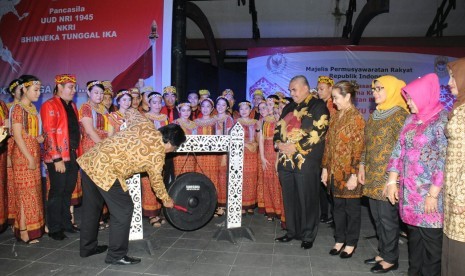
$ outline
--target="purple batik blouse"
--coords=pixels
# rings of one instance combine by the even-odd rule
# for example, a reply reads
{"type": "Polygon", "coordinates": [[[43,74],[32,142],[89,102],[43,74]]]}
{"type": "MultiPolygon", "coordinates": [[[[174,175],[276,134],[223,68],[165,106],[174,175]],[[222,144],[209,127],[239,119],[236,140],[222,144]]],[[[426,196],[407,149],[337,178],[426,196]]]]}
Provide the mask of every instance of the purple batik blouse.
{"type": "Polygon", "coordinates": [[[444,131],[447,120],[447,112],[443,110],[432,117],[425,123],[416,119],[415,115],[410,115],[406,120],[399,136],[399,138],[393,151],[387,169],[388,172],[395,172],[399,173],[399,181],[400,185],[399,194],[399,210],[401,219],[407,224],[420,227],[429,228],[443,228],[443,190],[438,194],[438,212],[431,214],[426,214],[424,210],[426,197],[431,185],[442,187],[447,146],[447,141],[444,131]]]}

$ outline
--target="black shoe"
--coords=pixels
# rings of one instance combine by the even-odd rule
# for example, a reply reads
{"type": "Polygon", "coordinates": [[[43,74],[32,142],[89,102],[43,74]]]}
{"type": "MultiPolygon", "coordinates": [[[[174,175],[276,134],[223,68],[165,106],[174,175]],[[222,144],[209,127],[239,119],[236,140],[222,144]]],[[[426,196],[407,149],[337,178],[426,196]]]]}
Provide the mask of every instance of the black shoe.
{"type": "Polygon", "coordinates": [[[313,242],[306,241],[302,241],[301,246],[301,248],[306,249],[304,250],[311,249],[313,246],[313,242]]]}
{"type": "Polygon", "coordinates": [[[85,253],[81,253],[80,256],[83,257],[88,257],[94,255],[100,254],[106,251],[107,251],[108,247],[107,245],[98,245],[95,249],[90,251],[91,252],[85,253]]]}
{"type": "Polygon", "coordinates": [[[381,261],[376,261],[376,257],[372,257],[374,258],[367,259],[363,262],[366,264],[374,265],[376,264],[380,262],[381,261]]]}
{"type": "Polygon", "coordinates": [[[347,251],[342,251],[339,256],[340,256],[340,258],[344,259],[351,258],[355,251],[356,247],[354,247],[353,251],[350,253],[345,252],[347,251]]]}
{"type": "Polygon", "coordinates": [[[59,232],[49,233],[48,232],[49,237],[50,237],[55,240],[63,240],[67,238],[69,238],[62,232],[64,231],[57,231],[59,232]]]}
{"type": "Polygon", "coordinates": [[[321,224],[322,223],[329,224],[333,223],[334,219],[333,221],[333,218],[330,218],[324,217],[320,219],[321,224]]]}
{"type": "Polygon", "coordinates": [[[275,241],[280,242],[289,242],[293,240],[294,239],[286,235],[283,236],[278,238],[275,238],[275,241]]]}
{"type": "Polygon", "coordinates": [[[371,272],[377,274],[387,273],[388,272],[392,270],[397,270],[398,268],[398,261],[388,268],[383,268],[383,266],[379,263],[378,263],[370,269],[371,272]]]}
{"type": "Polygon", "coordinates": [[[335,255],[339,255],[344,247],[343,246],[338,250],[334,248],[332,248],[329,252],[329,254],[335,256],[335,255]]]}
{"type": "Polygon", "coordinates": [[[80,232],[80,228],[79,228],[76,226],[72,225],[72,227],[68,229],[64,229],[64,232],[71,233],[78,233],[80,232]]]}
{"type": "Polygon", "coordinates": [[[129,265],[136,264],[141,262],[141,259],[127,256],[125,256],[119,260],[115,261],[109,261],[105,260],[105,263],[109,264],[118,265],[129,265]]]}

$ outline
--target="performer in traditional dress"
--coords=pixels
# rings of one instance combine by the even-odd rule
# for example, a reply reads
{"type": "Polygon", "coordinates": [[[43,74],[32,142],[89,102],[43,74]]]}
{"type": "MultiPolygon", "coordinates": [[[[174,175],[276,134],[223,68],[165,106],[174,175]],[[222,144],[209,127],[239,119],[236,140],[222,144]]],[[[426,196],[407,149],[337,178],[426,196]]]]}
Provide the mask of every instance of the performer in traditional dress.
{"type": "Polygon", "coordinates": [[[229,89],[225,89],[222,93],[221,97],[222,96],[225,97],[228,102],[228,106],[227,113],[234,119],[236,119],[240,117],[240,115],[238,111],[234,109],[235,101],[234,94],[233,90],[229,89]]]}
{"type": "Polygon", "coordinates": [[[19,86],[19,92],[22,99],[13,107],[12,114],[12,128],[15,145],[12,156],[16,209],[14,228],[15,235],[18,240],[28,243],[37,243],[39,238],[43,235],[45,226],[42,196],[42,190],[40,166],[40,144],[44,139],[41,133],[41,121],[36,108],[32,103],[37,101],[40,95],[40,91],[41,83],[37,77],[29,75],[21,75],[22,82],[19,86]]]}
{"type": "Polygon", "coordinates": [[[7,103],[7,107],[9,111],[9,134],[12,136],[7,139],[7,183],[8,205],[8,224],[13,225],[15,220],[16,210],[14,182],[14,176],[12,166],[12,155],[15,145],[11,126],[12,124],[12,111],[14,107],[21,99],[21,95],[19,85],[23,81],[19,79],[15,79],[10,83],[9,88],[9,92],[13,98],[13,102],[7,103]]]}
{"type": "Polygon", "coordinates": [[[54,96],[43,104],[41,110],[41,118],[43,122],[43,129],[45,138],[44,149],[44,161],[47,167],[47,172],[49,183],[47,197],[47,221],[49,236],[53,239],[58,240],[62,240],[66,237],[63,232],[77,233],[80,229],[73,225],[72,220],[71,202],[72,194],[77,185],[79,167],[76,160],[80,153],[80,134],[78,118],[78,112],[76,106],[72,100],[76,92],[76,76],[68,74],[64,74],[55,76],[55,83],[54,96]]]}
{"type": "Polygon", "coordinates": [[[359,239],[361,224],[361,207],[362,185],[358,183],[357,178],[361,155],[364,147],[364,133],[365,121],[361,114],[354,106],[355,96],[358,89],[356,85],[348,81],[341,81],[332,86],[332,95],[334,102],[337,107],[337,112],[330,118],[329,127],[327,134],[322,164],[322,169],[321,182],[328,187],[334,202],[335,244],[329,252],[330,255],[340,255],[341,258],[349,258],[353,255],[359,239]]]}
{"type": "Polygon", "coordinates": [[[257,89],[253,92],[252,96],[253,96],[252,104],[253,102],[253,107],[249,116],[250,116],[250,118],[258,120],[262,118],[260,114],[258,106],[259,106],[260,102],[264,100],[265,98],[263,90],[259,89],[257,89]]]}
{"type": "Polygon", "coordinates": [[[265,211],[268,221],[272,221],[276,218],[281,219],[281,227],[284,227],[285,219],[284,212],[284,208],[282,196],[282,191],[275,165],[277,161],[277,154],[275,150],[273,142],[274,130],[276,126],[277,120],[272,114],[277,104],[274,97],[272,97],[266,101],[262,101],[259,106],[263,118],[260,125],[259,141],[261,166],[260,166],[263,176],[263,194],[265,211]]]}
{"type": "Polygon", "coordinates": [[[113,136],[113,135],[126,127],[124,116],[125,112],[131,107],[132,101],[132,97],[128,89],[122,89],[117,92],[116,98],[116,102],[119,110],[110,113],[108,116],[109,124],[110,124],[108,136],[113,136]]]}
{"type": "Polygon", "coordinates": [[[134,87],[135,88],[130,88],[128,89],[132,97],[132,102],[131,106],[138,111],[141,104],[142,99],[140,91],[138,88],[134,87]]]}
{"type": "Polygon", "coordinates": [[[141,94],[141,103],[139,107],[139,111],[142,113],[146,113],[149,112],[150,109],[148,97],[154,90],[151,86],[144,86],[140,88],[141,94]]]}
{"type": "MultiPolygon", "coordinates": [[[[176,87],[172,86],[168,86],[163,89],[163,99],[165,103],[163,107],[160,112],[163,114],[167,115],[169,123],[172,123],[175,119],[179,118],[179,114],[177,108],[176,110],[176,106],[177,96],[176,87]]],[[[168,163],[169,162],[165,162],[165,167],[168,163]]]]}
{"type": "Polygon", "coordinates": [[[9,129],[9,111],[5,103],[0,100],[0,234],[7,227],[8,217],[8,209],[7,205],[8,201],[7,192],[7,147],[8,149],[6,135],[9,129]]]}
{"type": "MultiPolygon", "coordinates": [[[[162,205],[153,192],[151,188],[151,184],[149,179],[146,174],[141,174],[142,190],[142,202],[143,216],[149,217],[149,223],[154,227],[159,227],[166,222],[161,215],[161,211],[162,205]]],[[[158,129],[168,124],[168,119],[167,115],[160,113],[163,105],[163,98],[161,94],[157,92],[153,92],[148,95],[148,99],[150,110],[144,114],[146,118],[153,122],[154,126],[158,129]]]]}
{"type": "MultiPolygon", "coordinates": [[[[257,191],[257,199],[258,213],[266,215],[265,205],[264,192],[264,178],[262,164],[260,163],[258,168],[257,191]]],[[[258,104],[258,111],[259,109],[261,119],[258,119],[256,129],[261,130],[264,122],[263,118],[265,118],[268,114],[267,105],[265,99],[258,104]]],[[[258,143],[259,149],[259,159],[263,161],[263,144],[261,140],[261,133],[259,133],[258,143]]],[[[273,129],[274,132],[274,126],[273,129]]],[[[274,148],[273,151],[274,153],[274,148]]]]}
{"type": "MultiPolygon", "coordinates": [[[[231,116],[228,110],[230,110],[230,103],[227,98],[223,96],[219,96],[216,100],[216,108],[217,114],[213,117],[216,119],[215,132],[216,135],[229,135],[230,130],[234,124],[234,120],[231,116]]],[[[227,162],[227,153],[222,153],[217,156],[217,162],[219,166],[218,171],[218,205],[222,208],[226,207],[227,195],[227,173],[228,169],[227,162]]]]}
{"type": "MultiPolygon", "coordinates": [[[[197,119],[194,121],[197,126],[197,135],[215,135],[216,118],[212,118],[210,114],[212,113],[214,107],[214,103],[210,98],[206,98],[200,102],[202,117],[197,119]]],[[[208,177],[213,183],[218,193],[218,170],[219,166],[218,161],[218,155],[211,153],[203,153],[197,155],[196,172],[201,173],[208,177]]],[[[221,216],[225,213],[223,208],[218,208],[216,211],[215,216],[221,216]]]]}
{"type": "Polygon", "coordinates": [[[109,113],[112,112],[116,111],[117,109],[113,103],[113,100],[114,96],[112,87],[111,82],[107,80],[108,81],[103,81],[102,83],[104,86],[104,94],[103,98],[102,103],[105,107],[109,113]]]}
{"type": "Polygon", "coordinates": [[[195,91],[190,91],[187,96],[187,98],[190,104],[191,110],[191,114],[189,118],[189,119],[193,121],[201,116],[200,106],[199,103],[199,94],[195,91]]]}
{"type": "MultiPolygon", "coordinates": [[[[105,107],[102,103],[104,91],[104,87],[102,82],[97,80],[87,82],[86,86],[89,99],[86,103],[82,104],[79,110],[79,118],[81,126],[81,133],[82,137],[81,144],[83,153],[87,152],[90,149],[96,144],[108,137],[108,132],[110,128],[107,115],[108,113],[105,107]]],[[[110,225],[106,222],[109,216],[108,211],[105,205],[102,211],[102,219],[100,227],[100,231],[106,228],[110,225]]]]}
{"type": "MultiPolygon", "coordinates": [[[[197,135],[197,126],[194,121],[190,121],[191,109],[190,102],[183,102],[177,105],[177,109],[181,117],[173,121],[174,124],[180,125],[186,135],[197,135]]],[[[177,176],[183,173],[188,172],[195,172],[196,163],[195,156],[190,153],[189,154],[183,153],[177,153],[173,159],[174,163],[175,175],[177,176]]]]}
{"type": "Polygon", "coordinates": [[[256,127],[257,125],[257,120],[249,118],[252,106],[249,101],[245,101],[238,104],[239,108],[239,112],[241,117],[237,119],[237,122],[241,124],[244,130],[244,152],[243,175],[242,198],[242,212],[245,216],[246,212],[252,215],[257,204],[257,192],[258,170],[258,148],[256,127]]]}

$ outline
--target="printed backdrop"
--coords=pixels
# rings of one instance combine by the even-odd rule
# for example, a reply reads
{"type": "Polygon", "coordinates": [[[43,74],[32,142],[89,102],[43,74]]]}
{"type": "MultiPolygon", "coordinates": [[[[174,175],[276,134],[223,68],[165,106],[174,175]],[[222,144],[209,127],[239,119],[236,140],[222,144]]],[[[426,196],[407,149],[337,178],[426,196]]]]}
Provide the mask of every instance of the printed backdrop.
{"type": "Polygon", "coordinates": [[[247,99],[251,101],[253,90],[260,88],[268,95],[280,91],[289,96],[288,87],[291,77],[298,75],[303,75],[307,77],[311,88],[316,88],[318,76],[323,75],[332,77],[335,81],[343,80],[356,81],[360,88],[356,100],[356,106],[366,118],[375,107],[371,91],[371,81],[383,75],[393,75],[403,80],[407,83],[428,73],[435,72],[439,77],[441,84],[441,100],[448,109],[452,104],[453,97],[448,89],[447,84],[449,77],[446,66],[447,62],[454,60],[459,57],[465,57],[465,49],[459,48],[415,48],[393,47],[343,46],[334,46],[332,47],[292,47],[270,48],[252,48],[248,50],[247,79],[247,99]]]}
{"type": "Polygon", "coordinates": [[[39,1],[27,0],[0,0],[0,75],[1,99],[9,101],[6,88],[11,80],[25,74],[35,75],[41,79],[43,86],[42,102],[51,96],[54,86],[54,75],[62,73],[75,73],[78,80],[78,105],[86,100],[85,83],[91,80],[115,80],[114,90],[133,87],[139,78],[148,79],[145,85],[153,86],[158,90],[169,84],[170,80],[172,0],[147,1],[143,0],[121,1],[101,0],[97,1],[87,0],[43,0],[39,1]],[[156,21],[159,36],[153,48],[156,54],[152,56],[152,49],[149,37],[153,21],[156,21]],[[156,63],[154,79],[152,67],[152,62],[156,63]]]}

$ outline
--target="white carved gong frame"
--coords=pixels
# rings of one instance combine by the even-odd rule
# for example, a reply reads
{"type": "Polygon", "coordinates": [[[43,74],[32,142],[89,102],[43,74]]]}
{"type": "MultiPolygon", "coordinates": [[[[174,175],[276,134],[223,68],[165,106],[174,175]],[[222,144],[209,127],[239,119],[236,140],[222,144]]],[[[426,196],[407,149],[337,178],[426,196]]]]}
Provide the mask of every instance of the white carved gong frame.
{"type": "MultiPolygon", "coordinates": [[[[187,135],[187,140],[178,148],[176,152],[228,152],[229,161],[228,164],[229,168],[228,173],[227,212],[226,229],[240,228],[242,216],[242,195],[243,173],[244,145],[244,131],[242,126],[237,122],[230,131],[230,135],[187,135]]],[[[142,200],[140,175],[138,174],[126,180],[129,192],[134,203],[134,207],[129,238],[131,240],[138,240],[143,239],[142,212],[141,199],[142,200]]]]}

